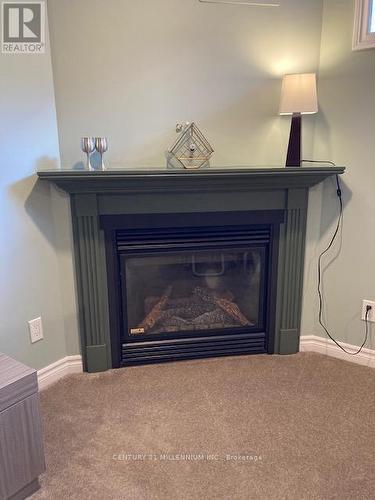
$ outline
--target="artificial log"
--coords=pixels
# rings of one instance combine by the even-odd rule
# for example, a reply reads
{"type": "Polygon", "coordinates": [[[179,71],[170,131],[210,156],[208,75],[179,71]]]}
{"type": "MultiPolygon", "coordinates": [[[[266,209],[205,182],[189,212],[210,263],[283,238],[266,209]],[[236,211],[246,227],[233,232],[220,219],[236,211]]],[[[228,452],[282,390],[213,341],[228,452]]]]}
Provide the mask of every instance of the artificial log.
{"type": "Polygon", "coordinates": [[[153,327],[157,323],[160,318],[162,314],[163,309],[165,306],[171,294],[172,290],[172,286],[168,286],[158,302],[155,305],[147,315],[143,321],[139,324],[137,328],[144,329],[144,331],[147,331],[153,327]]]}
{"type": "Polygon", "coordinates": [[[195,318],[192,323],[196,329],[202,329],[206,327],[211,328],[215,328],[215,325],[220,325],[216,328],[226,328],[224,327],[235,326],[231,324],[232,318],[227,314],[220,308],[217,306],[214,310],[206,312],[195,318]]]}
{"type": "Polygon", "coordinates": [[[248,326],[253,324],[242,314],[239,308],[235,303],[224,298],[220,298],[213,295],[213,299],[216,305],[219,307],[230,316],[240,323],[243,326],[248,326]]]}
{"type": "Polygon", "coordinates": [[[200,287],[196,287],[193,292],[200,297],[204,301],[213,303],[219,307],[231,317],[237,321],[243,326],[253,325],[242,313],[237,305],[233,301],[218,295],[217,293],[207,289],[204,289],[200,287]]]}
{"type": "Polygon", "coordinates": [[[146,297],[144,303],[145,314],[147,315],[159,301],[160,300],[160,296],[149,296],[151,297],[146,297]]]}
{"type": "Polygon", "coordinates": [[[213,295],[219,298],[222,298],[227,300],[233,302],[235,298],[233,293],[230,290],[226,289],[218,293],[217,291],[213,291],[213,295]]]}

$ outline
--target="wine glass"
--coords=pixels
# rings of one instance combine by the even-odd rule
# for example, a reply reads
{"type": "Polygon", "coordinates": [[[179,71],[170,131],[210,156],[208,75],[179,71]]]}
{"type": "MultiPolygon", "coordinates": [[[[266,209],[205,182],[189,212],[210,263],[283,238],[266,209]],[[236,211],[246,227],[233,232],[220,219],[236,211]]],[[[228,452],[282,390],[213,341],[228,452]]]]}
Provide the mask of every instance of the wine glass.
{"type": "Polygon", "coordinates": [[[103,137],[97,137],[95,140],[95,145],[96,149],[99,153],[101,158],[101,169],[103,170],[107,169],[106,168],[103,161],[103,155],[108,149],[108,143],[107,138],[103,137]]]}
{"type": "Polygon", "coordinates": [[[82,151],[86,153],[87,157],[87,169],[91,171],[95,169],[91,166],[90,158],[90,154],[95,150],[95,139],[92,137],[83,137],[81,140],[81,147],[82,151]]]}

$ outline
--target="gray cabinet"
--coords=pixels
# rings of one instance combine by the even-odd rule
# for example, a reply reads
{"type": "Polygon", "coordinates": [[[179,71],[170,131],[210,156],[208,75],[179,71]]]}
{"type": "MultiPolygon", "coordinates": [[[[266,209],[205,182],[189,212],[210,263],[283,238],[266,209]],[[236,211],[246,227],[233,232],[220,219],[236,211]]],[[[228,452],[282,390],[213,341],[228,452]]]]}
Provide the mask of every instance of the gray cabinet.
{"type": "Polygon", "coordinates": [[[0,353],[0,500],[15,500],[26,498],[39,488],[38,477],[45,469],[39,401],[37,378],[36,371],[0,353]]]}

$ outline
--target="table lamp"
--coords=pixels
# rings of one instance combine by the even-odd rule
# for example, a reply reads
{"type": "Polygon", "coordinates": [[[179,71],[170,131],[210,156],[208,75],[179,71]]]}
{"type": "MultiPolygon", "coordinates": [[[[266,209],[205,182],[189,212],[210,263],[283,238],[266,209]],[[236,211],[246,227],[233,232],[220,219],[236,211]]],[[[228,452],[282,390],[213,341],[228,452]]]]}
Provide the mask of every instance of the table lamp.
{"type": "Polygon", "coordinates": [[[292,115],[292,119],[288,149],[286,164],[287,167],[294,167],[301,166],[301,114],[313,114],[318,112],[318,108],[316,82],[316,76],[314,72],[310,74],[290,74],[283,77],[279,115],[292,115]]]}

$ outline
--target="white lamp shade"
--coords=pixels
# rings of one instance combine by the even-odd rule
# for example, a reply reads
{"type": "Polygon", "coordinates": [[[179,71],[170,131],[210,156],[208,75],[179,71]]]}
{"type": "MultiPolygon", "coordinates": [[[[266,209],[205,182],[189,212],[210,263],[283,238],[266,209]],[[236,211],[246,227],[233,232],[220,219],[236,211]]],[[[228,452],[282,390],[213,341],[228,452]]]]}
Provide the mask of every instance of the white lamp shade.
{"type": "Polygon", "coordinates": [[[313,114],[318,112],[317,92],[316,83],[316,76],[314,72],[310,74],[295,74],[285,75],[283,78],[279,115],[289,115],[294,113],[309,114],[313,114]]]}

